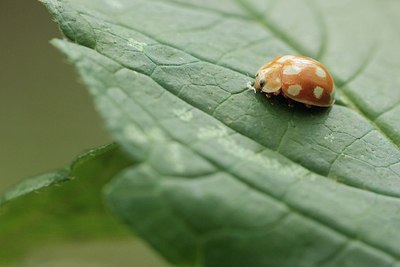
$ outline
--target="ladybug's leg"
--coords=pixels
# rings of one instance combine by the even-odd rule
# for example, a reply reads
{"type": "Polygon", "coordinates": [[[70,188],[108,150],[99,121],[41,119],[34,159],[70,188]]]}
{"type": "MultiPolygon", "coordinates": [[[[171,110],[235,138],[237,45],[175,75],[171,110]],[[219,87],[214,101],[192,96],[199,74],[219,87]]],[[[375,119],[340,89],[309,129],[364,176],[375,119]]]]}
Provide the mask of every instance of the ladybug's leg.
{"type": "Polygon", "coordinates": [[[288,102],[288,106],[291,108],[295,107],[294,106],[294,103],[292,99],[286,97],[288,102]]]}
{"type": "Polygon", "coordinates": [[[272,94],[270,93],[265,93],[266,98],[270,99],[272,96],[272,94]]]}
{"type": "Polygon", "coordinates": [[[280,94],[281,92],[281,90],[278,90],[272,93],[276,96],[280,94]]]}
{"type": "Polygon", "coordinates": [[[308,108],[312,108],[312,105],[308,104],[306,104],[304,105],[308,108]]]}

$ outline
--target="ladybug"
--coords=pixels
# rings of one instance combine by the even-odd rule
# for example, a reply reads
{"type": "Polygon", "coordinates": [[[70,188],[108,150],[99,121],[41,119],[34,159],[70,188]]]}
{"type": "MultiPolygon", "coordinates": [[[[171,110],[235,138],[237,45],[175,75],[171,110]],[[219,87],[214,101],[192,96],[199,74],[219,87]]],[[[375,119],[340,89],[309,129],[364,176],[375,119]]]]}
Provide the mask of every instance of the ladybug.
{"type": "Polygon", "coordinates": [[[255,81],[251,87],[256,90],[266,93],[267,97],[271,97],[271,95],[278,95],[282,92],[283,96],[305,104],[308,107],[315,106],[324,107],[328,107],[332,106],[335,100],[334,93],[334,82],[326,67],[319,62],[311,58],[300,56],[286,55],[277,57],[263,66],[257,71],[255,81]]]}

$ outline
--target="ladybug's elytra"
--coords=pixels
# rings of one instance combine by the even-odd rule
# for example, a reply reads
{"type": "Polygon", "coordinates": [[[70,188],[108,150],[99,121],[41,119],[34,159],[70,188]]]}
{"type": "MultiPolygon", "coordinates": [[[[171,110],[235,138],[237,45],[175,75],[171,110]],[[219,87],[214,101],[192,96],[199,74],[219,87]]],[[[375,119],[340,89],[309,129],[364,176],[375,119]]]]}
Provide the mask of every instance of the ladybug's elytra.
{"type": "Polygon", "coordinates": [[[308,107],[312,106],[327,107],[332,106],[335,100],[334,95],[334,82],[326,67],[316,60],[302,56],[285,55],[277,57],[260,68],[256,74],[256,78],[253,87],[265,93],[269,96],[272,94],[277,95],[282,92],[283,96],[305,104],[308,107]]]}

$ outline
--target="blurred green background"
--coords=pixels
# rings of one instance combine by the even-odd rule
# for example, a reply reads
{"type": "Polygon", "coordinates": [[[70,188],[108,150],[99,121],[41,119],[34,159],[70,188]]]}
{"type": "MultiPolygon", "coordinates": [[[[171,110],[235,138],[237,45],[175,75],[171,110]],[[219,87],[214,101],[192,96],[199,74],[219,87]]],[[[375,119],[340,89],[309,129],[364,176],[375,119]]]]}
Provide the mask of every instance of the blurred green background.
{"type": "MultiPolygon", "coordinates": [[[[102,122],[95,110],[86,90],[79,81],[73,69],[59,52],[48,43],[52,38],[61,37],[57,27],[44,7],[37,1],[0,0],[0,115],[0,193],[24,178],[67,165],[79,154],[87,149],[111,142],[110,138],[103,127],[102,122]]],[[[60,236],[52,238],[51,242],[44,240],[38,240],[38,245],[26,250],[26,245],[21,243],[21,255],[14,266],[141,266],[147,267],[166,266],[159,258],[141,242],[128,235],[120,240],[116,239],[106,240],[91,239],[78,241],[66,240],[60,236]]],[[[19,246],[17,237],[10,246],[19,246]]],[[[8,219],[5,215],[1,220],[8,219]]]]}

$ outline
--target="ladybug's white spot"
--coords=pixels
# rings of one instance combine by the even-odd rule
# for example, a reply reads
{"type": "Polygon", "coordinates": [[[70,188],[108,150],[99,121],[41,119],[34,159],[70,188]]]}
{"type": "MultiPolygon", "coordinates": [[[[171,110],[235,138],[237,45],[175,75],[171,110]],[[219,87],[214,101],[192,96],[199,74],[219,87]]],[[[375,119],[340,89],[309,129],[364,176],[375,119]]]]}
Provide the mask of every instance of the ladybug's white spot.
{"type": "Polygon", "coordinates": [[[326,78],[326,73],[322,68],[318,67],[316,67],[316,75],[322,78],[326,78]]]}
{"type": "Polygon", "coordinates": [[[271,68],[266,68],[264,69],[258,73],[260,77],[264,77],[268,74],[274,70],[271,68]]]}
{"type": "Polygon", "coordinates": [[[315,87],[313,92],[315,97],[318,99],[320,99],[323,93],[324,89],[318,86],[316,87],[315,87]]]}
{"type": "Polygon", "coordinates": [[[277,77],[273,80],[267,80],[266,84],[265,85],[262,89],[262,91],[268,93],[272,93],[276,92],[281,89],[282,85],[281,83],[281,79],[278,77],[277,77]]]}
{"type": "Polygon", "coordinates": [[[283,63],[296,57],[289,55],[285,55],[287,56],[283,56],[278,60],[277,61],[277,62],[282,63],[283,63]]]}
{"type": "Polygon", "coordinates": [[[302,70],[301,68],[296,66],[290,66],[292,65],[285,67],[283,73],[283,74],[288,75],[295,75],[299,74],[302,70]]]}
{"type": "Polygon", "coordinates": [[[289,94],[293,96],[297,96],[299,94],[302,89],[303,88],[299,85],[292,85],[290,86],[289,86],[287,91],[288,91],[289,94]]]}
{"type": "Polygon", "coordinates": [[[265,68],[262,73],[265,75],[266,74],[271,71],[272,71],[272,68],[268,67],[270,68],[265,68]]]}

